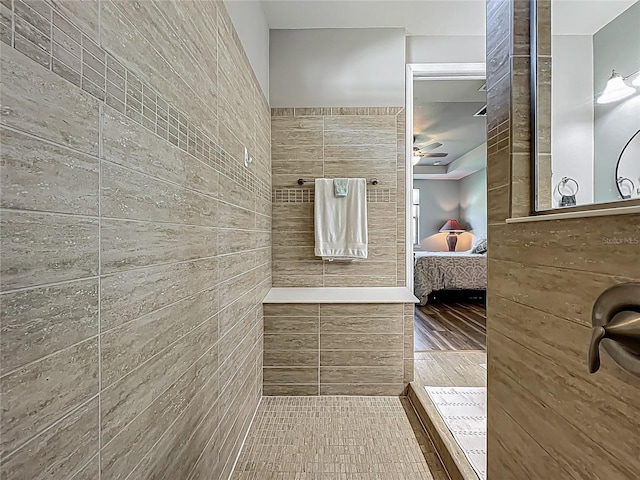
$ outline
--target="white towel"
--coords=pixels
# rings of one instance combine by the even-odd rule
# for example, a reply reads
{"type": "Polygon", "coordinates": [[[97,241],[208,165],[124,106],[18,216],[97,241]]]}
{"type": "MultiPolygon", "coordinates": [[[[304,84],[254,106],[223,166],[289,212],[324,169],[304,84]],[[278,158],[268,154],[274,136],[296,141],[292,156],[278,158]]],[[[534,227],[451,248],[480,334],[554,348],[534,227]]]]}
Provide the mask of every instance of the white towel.
{"type": "Polygon", "coordinates": [[[348,194],[341,198],[334,196],[334,190],[333,179],[315,179],[315,255],[330,260],[366,259],[368,254],[367,208],[366,195],[366,180],[361,178],[349,178],[348,194]]]}

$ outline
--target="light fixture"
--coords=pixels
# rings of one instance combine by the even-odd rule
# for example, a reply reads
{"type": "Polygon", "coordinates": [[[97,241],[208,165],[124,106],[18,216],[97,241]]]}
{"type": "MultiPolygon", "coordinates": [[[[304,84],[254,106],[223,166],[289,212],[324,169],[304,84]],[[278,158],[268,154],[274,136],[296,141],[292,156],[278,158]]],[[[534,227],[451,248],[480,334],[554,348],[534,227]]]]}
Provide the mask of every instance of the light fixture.
{"type": "Polygon", "coordinates": [[[412,158],[413,165],[417,165],[420,161],[423,158],[419,155],[413,155],[412,158]]]}
{"type": "Polygon", "coordinates": [[[638,72],[635,78],[632,82],[632,85],[636,87],[640,87],[640,72],[638,72]]]}
{"type": "Polygon", "coordinates": [[[456,219],[449,220],[441,227],[440,232],[448,232],[448,236],[446,238],[447,244],[450,252],[455,251],[456,245],[458,240],[457,235],[465,231],[465,230],[456,219]]]}
{"type": "MultiPolygon", "coordinates": [[[[605,104],[615,102],[621,100],[634,94],[636,90],[625,83],[625,79],[630,77],[623,77],[613,70],[611,75],[602,94],[597,98],[596,102],[599,104],[605,104]]],[[[635,85],[636,81],[635,79],[633,83],[635,85]]]]}

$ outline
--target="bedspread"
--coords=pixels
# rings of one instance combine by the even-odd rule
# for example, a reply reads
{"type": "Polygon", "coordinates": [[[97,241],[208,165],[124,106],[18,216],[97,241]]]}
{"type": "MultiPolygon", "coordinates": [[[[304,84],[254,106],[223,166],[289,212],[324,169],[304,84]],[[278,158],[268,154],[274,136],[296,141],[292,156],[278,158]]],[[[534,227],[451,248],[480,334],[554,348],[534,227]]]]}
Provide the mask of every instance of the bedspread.
{"type": "Polygon", "coordinates": [[[432,291],[458,289],[486,289],[487,283],[487,257],[483,254],[474,254],[458,252],[415,252],[414,283],[414,294],[419,298],[422,305],[426,304],[428,296],[432,291]]]}

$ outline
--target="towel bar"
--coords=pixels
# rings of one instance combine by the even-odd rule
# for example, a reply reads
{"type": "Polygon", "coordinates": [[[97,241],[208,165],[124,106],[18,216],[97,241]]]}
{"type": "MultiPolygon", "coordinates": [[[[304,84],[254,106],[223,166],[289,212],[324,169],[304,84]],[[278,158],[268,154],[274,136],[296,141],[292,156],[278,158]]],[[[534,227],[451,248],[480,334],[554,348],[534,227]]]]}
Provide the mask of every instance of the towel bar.
{"type": "MultiPolygon", "coordinates": [[[[315,179],[305,179],[301,178],[297,180],[298,185],[303,185],[304,183],[308,183],[315,182],[315,179]]],[[[376,185],[380,184],[377,178],[372,178],[367,181],[368,184],[376,185]]]]}

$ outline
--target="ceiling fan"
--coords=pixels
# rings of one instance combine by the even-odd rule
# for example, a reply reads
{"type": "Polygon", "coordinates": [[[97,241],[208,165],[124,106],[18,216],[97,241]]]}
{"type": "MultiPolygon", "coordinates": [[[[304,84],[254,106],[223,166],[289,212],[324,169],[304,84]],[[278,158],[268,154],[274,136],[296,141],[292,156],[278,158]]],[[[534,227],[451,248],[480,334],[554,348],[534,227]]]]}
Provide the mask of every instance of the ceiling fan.
{"type": "Polygon", "coordinates": [[[448,152],[430,152],[442,146],[443,144],[439,142],[433,142],[421,148],[414,145],[413,150],[413,161],[414,165],[424,158],[442,158],[448,156],[448,152]]]}

